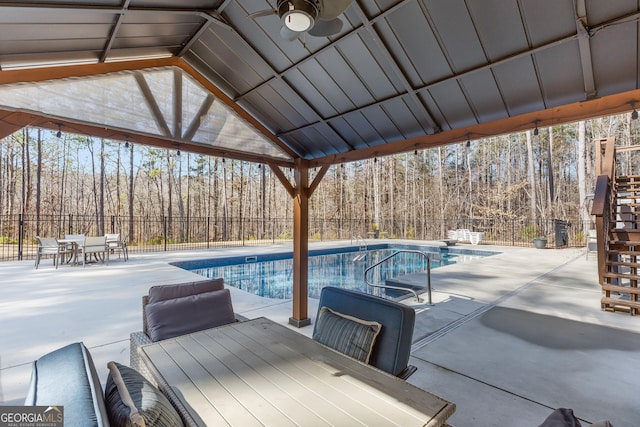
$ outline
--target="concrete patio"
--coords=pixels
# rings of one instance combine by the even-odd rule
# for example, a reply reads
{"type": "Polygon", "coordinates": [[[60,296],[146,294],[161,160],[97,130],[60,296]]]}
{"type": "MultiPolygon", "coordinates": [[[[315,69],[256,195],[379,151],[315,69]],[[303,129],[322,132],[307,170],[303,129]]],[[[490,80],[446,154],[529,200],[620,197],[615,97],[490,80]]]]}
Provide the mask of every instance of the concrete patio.
{"type": "MultiPolygon", "coordinates": [[[[512,426],[538,426],[554,408],[570,407],[585,424],[603,419],[609,419],[615,427],[637,427],[640,423],[640,367],[640,319],[625,314],[600,311],[600,289],[597,281],[595,257],[586,258],[584,249],[576,248],[542,250],[481,245],[471,248],[497,251],[498,255],[432,270],[434,306],[406,299],[418,312],[411,361],[419,369],[408,381],[457,404],[457,410],[449,422],[457,427],[512,426]]],[[[0,404],[22,404],[30,377],[31,362],[46,353],[71,342],[82,341],[88,346],[104,383],[107,372],[106,365],[111,359],[129,365],[129,333],[141,329],[141,297],[151,285],[197,280],[200,276],[172,266],[167,262],[282,250],[282,246],[141,254],[132,254],[129,261],[113,259],[109,265],[91,264],[85,268],[65,265],[56,270],[47,259],[35,270],[32,261],[0,263],[3,293],[0,309],[0,404]]],[[[291,301],[265,299],[231,288],[235,310],[250,318],[264,316],[285,324],[291,313],[291,301]]],[[[309,311],[313,321],[317,307],[316,300],[310,300],[309,311]]],[[[296,331],[310,335],[313,328],[309,326],[296,331]]],[[[311,246],[331,246],[346,242],[331,242],[311,246]]]]}

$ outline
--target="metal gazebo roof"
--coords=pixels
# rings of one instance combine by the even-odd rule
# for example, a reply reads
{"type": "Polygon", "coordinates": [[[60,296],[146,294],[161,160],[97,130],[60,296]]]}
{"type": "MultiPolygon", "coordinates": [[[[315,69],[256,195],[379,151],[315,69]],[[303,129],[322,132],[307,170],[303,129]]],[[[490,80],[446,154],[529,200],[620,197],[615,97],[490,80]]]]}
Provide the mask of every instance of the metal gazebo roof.
{"type": "MultiPolygon", "coordinates": [[[[412,0],[390,1],[354,0],[341,16],[344,25],[337,35],[316,38],[305,33],[291,42],[280,37],[281,22],[277,15],[250,17],[253,13],[276,7],[275,0],[190,0],[173,3],[157,0],[77,1],[1,2],[0,12],[0,83],[7,83],[105,73],[116,70],[178,64],[220,91],[215,97],[227,96],[226,102],[242,114],[271,143],[287,153],[285,163],[299,157],[317,165],[388,154],[632,109],[638,87],[638,4],[632,1],[564,0],[468,0],[440,1],[412,0]]],[[[189,145],[190,139],[172,131],[158,134],[158,138],[189,145]]],[[[52,118],[50,114],[20,107],[23,111],[52,118]]],[[[90,125],[79,110],[73,120],[90,125]]],[[[254,150],[248,150],[249,160],[256,160],[254,150]]]]}
{"type": "MultiPolygon", "coordinates": [[[[162,0],[47,1],[0,1],[0,137],[28,125],[118,139],[130,138],[137,142],[269,164],[294,200],[294,289],[292,325],[309,324],[307,313],[308,200],[330,165],[632,110],[639,101],[639,5],[635,0],[353,0],[340,16],[343,24],[338,34],[316,37],[306,33],[287,41],[281,35],[282,20],[274,13],[260,13],[277,8],[277,0],[184,0],[176,3],[162,0]],[[98,81],[114,78],[114,84],[101,86],[103,98],[87,97],[74,108],[60,108],[44,101],[42,93],[55,93],[60,105],[71,98],[70,93],[54,89],[70,82],[95,88],[98,81]],[[100,104],[116,108],[115,98],[126,99],[139,119],[137,125],[105,113],[102,119],[91,118],[100,104]],[[294,183],[290,182],[278,166],[294,166],[294,183]],[[308,169],[322,167],[311,182],[308,169]],[[155,72],[164,73],[157,82],[155,72]]],[[[336,4],[329,0],[317,0],[322,8],[336,4]]]]}

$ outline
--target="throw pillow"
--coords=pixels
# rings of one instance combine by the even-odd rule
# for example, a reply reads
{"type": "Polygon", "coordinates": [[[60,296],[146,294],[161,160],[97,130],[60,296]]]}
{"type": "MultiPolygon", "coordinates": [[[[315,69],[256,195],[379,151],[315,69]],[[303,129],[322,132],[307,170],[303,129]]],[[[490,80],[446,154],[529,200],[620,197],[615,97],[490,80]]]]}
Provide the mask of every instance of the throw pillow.
{"type": "Polygon", "coordinates": [[[153,286],[149,289],[148,296],[148,303],[156,302],[192,295],[224,289],[224,283],[223,278],[218,278],[216,279],[211,279],[195,282],[166,285],[153,286]]]}
{"type": "Polygon", "coordinates": [[[333,311],[327,307],[321,307],[318,317],[313,339],[344,354],[357,359],[365,363],[368,363],[375,341],[382,327],[380,323],[373,321],[367,321],[333,311]]]}
{"type": "MultiPolygon", "coordinates": [[[[572,409],[568,408],[558,408],[551,413],[539,427],[581,427],[582,425],[578,419],[574,414],[572,409]]],[[[611,423],[607,420],[603,420],[592,423],[590,427],[612,427],[611,423]]]]}
{"type": "Polygon", "coordinates": [[[204,293],[147,304],[144,309],[147,325],[147,332],[152,341],[158,341],[235,322],[235,318],[229,289],[204,293]]]}
{"type": "Polygon", "coordinates": [[[136,427],[167,426],[184,426],[177,412],[166,397],[162,393],[137,371],[131,368],[115,362],[108,362],[109,373],[105,389],[105,400],[110,424],[115,426],[136,427]]]}

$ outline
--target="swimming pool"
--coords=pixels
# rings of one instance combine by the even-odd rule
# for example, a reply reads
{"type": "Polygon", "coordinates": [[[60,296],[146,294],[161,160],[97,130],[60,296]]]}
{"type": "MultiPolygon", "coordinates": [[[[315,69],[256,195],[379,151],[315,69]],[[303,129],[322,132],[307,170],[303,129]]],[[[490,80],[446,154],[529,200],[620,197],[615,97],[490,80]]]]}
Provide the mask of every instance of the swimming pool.
{"type": "MultiPolygon", "coordinates": [[[[401,249],[419,250],[430,254],[432,268],[464,262],[495,254],[495,252],[445,247],[394,245],[383,245],[369,246],[365,252],[358,247],[348,247],[310,251],[308,278],[308,293],[310,298],[319,298],[322,287],[329,285],[372,293],[373,289],[364,282],[364,270],[381,259],[401,249]]],[[[225,284],[259,296],[278,299],[292,299],[293,267],[291,252],[237,257],[231,257],[175,263],[176,265],[208,278],[224,277],[225,284]]],[[[369,278],[376,283],[382,283],[387,279],[426,270],[425,258],[415,253],[401,253],[379,267],[371,271],[369,278]]],[[[382,296],[397,297],[399,293],[392,291],[386,296],[383,289],[382,296]]]]}

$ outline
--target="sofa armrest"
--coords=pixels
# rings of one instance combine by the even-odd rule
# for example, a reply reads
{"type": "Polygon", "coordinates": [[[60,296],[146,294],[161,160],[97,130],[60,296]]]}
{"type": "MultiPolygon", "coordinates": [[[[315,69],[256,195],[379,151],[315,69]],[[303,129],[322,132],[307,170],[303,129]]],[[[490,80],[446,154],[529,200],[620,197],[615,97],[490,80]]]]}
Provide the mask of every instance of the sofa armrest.
{"type": "Polygon", "coordinates": [[[152,343],[151,338],[142,331],[130,333],[130,367],[139,372],[148,380],[153,384],[157,386],[157,383],[146,364],[142,359],[139,353],[139,350],[141,346],[152,343]]]}
{"type": "Polygon", "coordinates": [[[108,417],[106,411],[103,391],[91,355],[83,343],[77,342],[58,349],[47,354],[33,362],[32,376],[28,394],[24,404],[28,406],[63,406],[65,411],[64,416],[65,425],[75,425],[104,427],[109,425],[108,417]]]}
{"type": "Polygon", "coordinates": [[[407,380],[411,375],[417,371],[417,367],[413,365],[406,365],[408,366],[395,376],[401,378],[399,379],[407,380]]]}
{"type": "Polygon", "coordinates": [[[236,321],[238,322],[242,322],[250,320],[249,318],[244,316],[237,313],[234,313],[236,321]]]}

